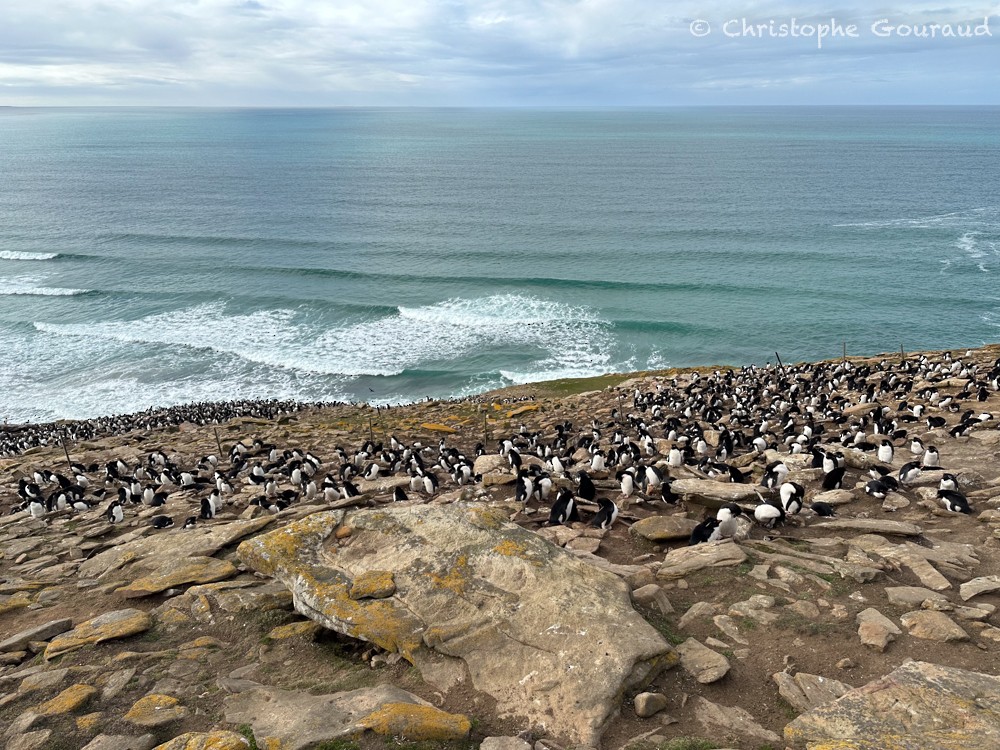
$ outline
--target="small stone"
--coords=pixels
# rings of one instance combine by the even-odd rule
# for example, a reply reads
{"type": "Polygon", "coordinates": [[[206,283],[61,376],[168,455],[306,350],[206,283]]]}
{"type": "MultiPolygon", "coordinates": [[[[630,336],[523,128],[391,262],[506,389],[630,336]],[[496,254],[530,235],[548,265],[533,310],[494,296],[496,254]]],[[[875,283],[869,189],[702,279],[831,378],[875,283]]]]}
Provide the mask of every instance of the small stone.
{"type": "Polygon", "coordinates": [[[863,645],[872,647],[883,653],[887,647],[902,631],[891,621],[874,608],[868,608],[857,615],[856,621],[859,626],[858,633],[863,645]]]}
{"type": "Polygon", "coordinates": [[[127,668],[129,669],[118,670],[109,674],[104,683],[101,693],[101,701],[104,702],[111,700],[121,692],[134,676],[136,672],[136,668],[127,668]]]}
{"type": "Polygon", "coordinates": [[[675,648],[680,655],[682,667],[701,684],[709,684],[717,681],[726,675],[730,668],[730,663],[726,657],[705,646],[694,638],[690,638],[675,648]]]}
{"type": "Polygon", "coordinates": [[[837,662],[836,666],[841,669],[851,669],[856,667],[857,665],[851,658],[845,657],[837,662]]]}
{"type": "Polygon", "coordinates": [[[72,619],[58,619],[20,632],[0,642],[0,652],[11,652],[23,650],[30,641],[46,641],[55,636],[72,629],[72,619]]]}
{"type": "Polygon", "coordinates": [[[520,738],[507,736],[500,736],[496,737],[486,737],[479,746],[479,750],[532,750],[531,744],[520,738]]]}
{"type": "Polygon", "coordinates": [[[600,539],[581,537],[583,536],[567,541],[566,548],[596,554],[600,547],[601,543],[600,539]]]}
{"type": "Polygon", "coordinates": [[[808,601],[800,600],[784,607],[789,611],[793,612],[807,619],[816,620],[820,618],[821,613],[817,605],[808,601]]]}
{"type": "Polygon", "coordinates": [[[742,637],[736,623],[728,615],[719,615],[713,618],[713,622],[719,630],[723,632],[730,639],[742,645],[749,645],[749,641],[742,637]]]}
{"type": "Polygon", "coordinates": [[[927,588],[912,586],[902,586],[900,587],[886,587],[885,591],[889,601],[892,604],[906,607],[910,609],[921,607],[925,601],[931,600],[948,602],[947,597],[940,593],[927,588]]]}
{"type": "Polygon", "coordinates": [[[187,708],[181,705],[179,700],[171,696],[153,693],[144,697],[135,703],[124,717],[124,720],[141,727],[152,728],[185,718],[188,713],[187,708]]]}
{"type": "Polygon", "coordinates": [[[911,636],[918,638],[942,642],[964,641],[969,639],[968,634],[944,613],[933,611],[922,610],[906,613],[901,618],[901,622],[911,636]]]}
{"type": "Polygon", "coordinates": [[[13,652],[0,653],[0,666],[15,666],[20,664],[28,655],[28,651],[15,651],[13,652]]]}
{"type": "Polygon", "coordinates": [[[237,574],[234,564],[227,561],[205,556],[192,556],[185,558],[177,558],[168,561],[154,573],[135,580],[130,584],[115,591],[116,594],[125,598],[137,598],[157,594],[173,587],[193,583],[202,584],[227,579],[237,574]]]}
{"type": "Polygon", "coordinates": [[[793,676],[785,672],[779,672],[772,675],[772,679],[778,687],[779,693],[792,707],[801,712],[809,711],[816,707],[830,703],[854,688],[844,683],[824,677],[800,672],[793,676]]]}
{"type": "Polygon", "coordinates": [[[687,518],[681,514],[671,516],[652,516],[636,522],[630,529],[631,533],[651,541],[687,541],[698,522],[687,518]]]}
{"type": "Polygon", "coordinates": [[[69,674],[69,668],[60,668],[51,670],[43,671],[28,675],[23,679],[18,689],[19,693],[27,693],[36,690],[44,690],[54,687],[64,681],[69,674]]]}
{"type": "Polygon", "coordinates": [[[155,738],[152,734],[148,734],[136,737],[132,736],[99,734],[95,737],[85,746],[80,750],[152,750],[157,743],[155,738]]]}
{"type": "Polygon", "coordinates": [[[687,629],[697,620],[704,618],[713,617],[719,613],[722,608],[720,604],[705,602],[697,602],[688,609],[678,622],[678,627],[683,630],[687,629]]]}
{"type": "Polygon", "coordinates": [[[666,708],[669,704],[667,697],[661,693],[645,692],[637,695],[634,700],[634,706],[636,715],[641,718],[648,718],[653,716],[666,708]]]}
{"type": "Polygon", "coordinates": [[[959,593],[964,602],[969,600],[969,599],[982,594],[1000,590],[1000,576],[995,575],[976,578],[965,583],[961,584],[959,593]]]}
{"type": "Polygon", "coordinates": [[[673,608],[664,590],[658,584],[652,583],[633,591],[632,594],[633,601],[637,604],[650,608],[656,607],[660,613],[665,615],[673,613],[673,608]]]}

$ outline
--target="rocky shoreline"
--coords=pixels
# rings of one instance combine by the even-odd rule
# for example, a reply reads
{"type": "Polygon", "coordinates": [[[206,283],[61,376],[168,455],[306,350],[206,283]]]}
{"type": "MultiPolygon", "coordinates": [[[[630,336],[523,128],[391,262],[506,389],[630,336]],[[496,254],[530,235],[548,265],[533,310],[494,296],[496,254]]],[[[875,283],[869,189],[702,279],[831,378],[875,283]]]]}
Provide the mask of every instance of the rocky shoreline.
{"type": "Polygon", "coordinates": [[[549,748],[590,747],[680,750],[695,748],[991,748],[1000,743],[1000,631],[995,614],[1000,598],[1000,346],[967,351],[896,355],[787,366],[636,374],[569,386],[558,397],[541,388],[390,408],[269,401],[202,404],[82,423],[5,427],[0,436],[0,741],[10,750],[170,748],[549,748]],[[597,513],[610,499],[617,513],[608,524],[597,513]],[[704,530],[712,541],[689,545],[704,530]]]}

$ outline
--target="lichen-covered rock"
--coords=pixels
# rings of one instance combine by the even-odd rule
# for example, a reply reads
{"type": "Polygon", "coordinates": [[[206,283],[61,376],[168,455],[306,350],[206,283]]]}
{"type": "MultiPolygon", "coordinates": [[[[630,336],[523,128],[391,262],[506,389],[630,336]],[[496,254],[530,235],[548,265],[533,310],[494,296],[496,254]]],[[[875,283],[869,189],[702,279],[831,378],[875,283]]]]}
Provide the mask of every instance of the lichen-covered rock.
{"type": "Polygon", "coordinates": [[[730,668],[730,663],[726,657],[707,647],[694,638],[690,638],[678,646],[677,650],[680,656],[682,668],[694,677],[700,684],[709,684],[717,681],[726,675],[730,668]]]}
{"type": "Polygon", "coordinates": [[[794,676],[786,672],[779,672],[772,675],[773,680],[778,687],[779,693],[792,707],[801,712],[810,710],[830,703],[854,688],[851,685],[825,677],[804,673],[796,673],[794,676]]]}
{"type": "Polygon", "coordinates": [[[44,641],[72,629],[72,619],[58,619],[26,629],[7,638],[0,643],[0,652],[15,652],[21,650],[33,641],[44,641]]]}
{"type": "Polygon", "coordinates": [[[215,731],[204,733],[185,733],[165,743],[156,746],[153,750],[246,750],[250,745],[249,741],[239,733],[228,731],[215,731]]]}
{"type": "Polygon", "coordinates": [[[96,688],[85,684],[75,684],[65,689],[55,697],[38,707],[37,713],[44,716],[55,716],[73,712],[87,704],[98,692],[96,688]]]}
{"type": "Polygon", "coordinates": [[[673,550],[666,555],[662,565],[657,572],[657,578],[665,580],[678,579],[697,571],[710,567],[725,567],[737,565],[747,560],[747,554],[739,545],[729,542],[702,544],[689,547],[684,547],[673,550]]]}
{"type": "Polygon", "coordinates": [[[305,620],[275,627],[269,632],[267,637],[273,640],[282,640],[290,638],[315,635],[323,628],[320,624],[312,620],[305,620]]]}
{"type": "Polygon", "coordinates": [[[82,623],[69,632],[58,636],[49,643],[44,652],[44,659],[49,660],[56,656],[80,649],[85,646],[134,635],[148,630],[153,624],[153,618],[147,613],[134,609],[123,609],[104,614],[82,623]]]}
{"type": "Polygon", "coordinates": [[[171,696],[159,694],[150,694],[140,699],[135,703],[124,717],[124,720],[138,726],[149,728],[160,726],[185,718],[188,713],[187,708],[181,705],[178,699],[171,696]]]}
{"type": "Polygon", "coordinates": [[[349,595],[353,599],[383,599],[395,594],[396,588],[392,573],[388,571],[365,571],[353,579],[349,595]]]}
{"type": "Polygon", "coordinates": [[[325,695],[316,695],[261,686],[227,697],[223,703],[227,722],[250,725],[256,737],[274,738],[284,750],[304,750],[326,742],[355,735],[368,730],[387,736],[400,736],[412,741],[424,740],[437,741],[464,738],[469,733],[470,723],[466,717],[442,711],[412,694],[390,685],[325,695]]]}
{"type": "Polygon", "coordinates": [[[116,590],[116,594],[125,598],[137,598],[154,595],[174,587],[192,583],[203,584],[223,580],[236,574],[236,567],[230,562],[206,556],[194,556],[186,558],[175,558],[165,561],[163,565],[148,575],[139,578],[127,585],[116,590]]]}
{"type": "Polygon", "coordinates": [[[471,721],[464,715],[447,713],[435,707],[410,703],[387,703],[368,715],[358,719],[358,725],[385,737],[398,737],[408,741],[447,741],[465,739],[471,730],[471,721]]]}
{"type": "Polygon", "coordinates": [[[935,611],[920,610],[907,613],[901,616],[901,622],[911,636],[922,639],[943,642],[963,641],[969,639],[969,635],[943,612],[935,611]]]}
{"type": "Polygon", "coordinates": [[[619,705],[621,691],[639,686],[661,668],[677,662],[676,652],[631,607],[628,586],[618,578],[508,522],[502,510],[458,503],[445,508],[395,505],[372,510],[319,512],[240,545],[238,557],[250,567],[281,580],[292,590],[296,609],[329,628],[397,652],[416,665],[432,683],[431,661],[461,660],[473,687],[495,699],[498,712],[545,724],[550,734],[582,744],[596,744],[608,720],[619,705]],[[351,599],[353,581],[372,571],[392,571],[396,592],[384,599],[351,599]],[[340,544],[334,531],[341,522],[352,529],[349,544],[340,544]]]}
{"type": "Polygon", "coordinates": [[[1000,677],[922,662],[908,662],[884,677],[849,692],[835,701],[800,716],[785,727],[785,742],[796,750],[847,748],[866,750],[893,748],[932,748],[936,750],[992,750],[1000,745],[1000,677]]]}
{"type": "Polygon", "coordinates": [[[698,522],[683,516],[671,515],[673,516],[651,516],[634,523],[630,529],[632,533],[651,541],[688,540],[698,522]]]}

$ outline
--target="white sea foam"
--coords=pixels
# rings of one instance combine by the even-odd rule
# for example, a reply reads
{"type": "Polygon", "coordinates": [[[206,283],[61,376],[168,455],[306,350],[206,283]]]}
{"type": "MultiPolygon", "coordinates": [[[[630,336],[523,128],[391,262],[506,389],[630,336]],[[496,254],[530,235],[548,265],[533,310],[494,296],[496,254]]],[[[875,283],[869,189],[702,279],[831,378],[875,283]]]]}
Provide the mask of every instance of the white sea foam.
{"type": "Polygon", "coordinates": [[[991,216],[995,220],[998,209],[994,207],[983,207],[979,208],[920,217],[915,217],[859,222],[844,223],[832,225],[836,228],[909,228],[920,229],[935,228],[963,223],[989,221],[991,216]]]}
{"type": "Polygon", "coordinates": [[[396,314],[321,330],[291,309],[267,310],[244,314],[228,314],[224,303],[209,303],[132,320],[64,324],[37,322],[34,327],[42,333],[139,344],[157,344],[214,351],[259,364],[316,374],[348,376],[397,375],[408,369],[430,368],[455,359],[507,346],[537,351],[535,365],[541,373],[592,372],[608,365],[609,328],[591,310],[523,295],[496,295],[478,299],[455,299],[417,308],[401,308],[396,314]]]}
{"type": "Polygon", "coordinates": [[[87,293],[90,290],[58,287],[40,286],[37,278],[20,277],[0,279],[0,296],[69,296],[87,293]]]}
{"type": "Polygon", "coordinates": [[[58,253],[42,253],[19,251],[14,251],[0,250],[0,260],[14,260],[37,261],[49,260],[58,257],[58,253]]]}

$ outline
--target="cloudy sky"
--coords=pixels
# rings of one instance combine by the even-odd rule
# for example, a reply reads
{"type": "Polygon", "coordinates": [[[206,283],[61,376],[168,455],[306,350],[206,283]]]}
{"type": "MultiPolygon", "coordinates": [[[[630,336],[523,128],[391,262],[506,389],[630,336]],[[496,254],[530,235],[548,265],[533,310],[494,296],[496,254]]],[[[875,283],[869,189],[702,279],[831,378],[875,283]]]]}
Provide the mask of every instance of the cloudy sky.
{"type": "Polygon", "coordinates": [[[646,0],[94,0],[5,0],[0,28],[0,105],[162,105],[332,106],[349,105],[652,106],[703,104],[796,104],[892,103],[911,104],[1000,104],[1000,3],[841,4],[646,0]]]}

